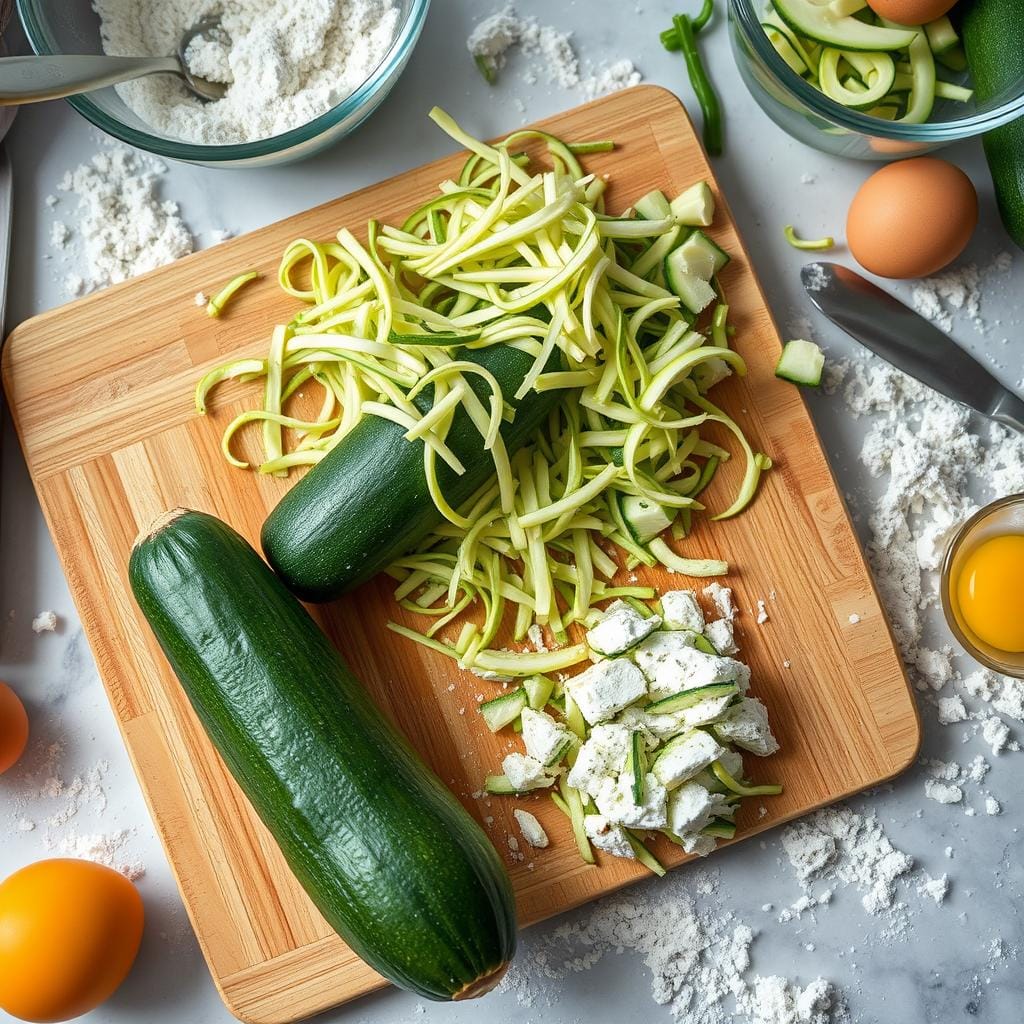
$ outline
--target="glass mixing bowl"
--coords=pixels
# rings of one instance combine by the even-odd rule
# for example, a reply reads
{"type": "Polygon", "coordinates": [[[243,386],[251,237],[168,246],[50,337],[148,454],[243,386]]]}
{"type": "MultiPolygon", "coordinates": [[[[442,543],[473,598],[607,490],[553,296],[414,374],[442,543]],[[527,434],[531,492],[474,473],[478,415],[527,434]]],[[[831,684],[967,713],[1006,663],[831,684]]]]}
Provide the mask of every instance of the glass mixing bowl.
{"type": "MultiPolygon", "coordinates": [[[[401,14],[395,39],[382,61],[362,85],[338,104],[314,120],[278,135],[253,142],[222,145],[202,145],[164,136],[142,121],[122,100],[113,87],[69,98],[68,102],[97,127],[124,142],[163,157],[216,167],[257,167],[301,160],[341,139],[364,121],[383,101],[407,63],[425,22],[430,0],[395,0],[401,14]]],[[[24,30],[35,52],[41,55],[102,53],[98,18],[88,0],[16,0],[24,30]]]]}
{"type": "Polygon", "coordinates": [[[1024,79],[984,104],[938,101],[930,120],[924,124],[900,124],[871,117],[829,99],[789,68],[772,46],[759,21],[768,0],[729,0],[730,41],[741,76],[756,101],[774,122],[793,137],[817,149],[840,156],[867,160],[886,161],[925,153],[961,139],[977,136],[1024,115],[1024,79]]]}

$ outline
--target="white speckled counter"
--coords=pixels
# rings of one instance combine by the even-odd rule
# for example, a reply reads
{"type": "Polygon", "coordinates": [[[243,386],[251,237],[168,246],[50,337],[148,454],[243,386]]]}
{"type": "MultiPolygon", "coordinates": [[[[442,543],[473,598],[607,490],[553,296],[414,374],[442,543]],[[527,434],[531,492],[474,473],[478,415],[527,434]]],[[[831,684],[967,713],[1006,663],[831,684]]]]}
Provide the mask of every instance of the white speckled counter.
{"type": "MultiPolygon", "coordinates": [[[[1024,993],[1020,964],[1012,956],[990,957],[992,940],[1021,945],[1024,882],[1023,804],[1016,778],[1024,755],[1008,752],[996,758],[985,786],[1003,803],[1000,816],[965,816],[963,805],[943,806],[925,798],[920,768],[854,805],[875,810],[893,842],[932,876],[948,872],[951,891],[942,907],[916,895],[914,878],[900,889],[913,908],[906,940],[891,944],[879,938],[880,921],[864,912],[857,891],[840,888],[831,905],[784,925],[776,918],[801,892],[775,834],[714,855],[707,865],[718,877],[718,894],[702,901],[754,927],[753,973],[781,974],[804,984],[822,974],[844,991],[854,1021],[951,1022],[974,1017],[994,1024],[1017,1024],[1024,993]]],[[[218,1024],[229,1020],[208,978],[120,742],[8,422],[3,453],[0,541],[0,674],[26,698],[35,731],[30,754],[21,767],[0,780],[0,876],[47,853],[46,842],[126,829],[118,856],[145,861],[144,893],[149,920],[138,966],[116,997],[88,1018],[96,1024],[218,1024]],[[82,775],[83,792],[48,796],[47,747],[63,743],[57,760],[65,784],[82,775]],[[29,628],[33,615],[50,607],[61,616],[58,633],[36,635],[29,628]],[[80,809],[67,823],[46,824],[75,805],[80,809]],[[90,768],[104,777],[90,784],[90,768]]],[[[243,232],[436,157],[449,145],[424,117],[431,104],[441,104],[481,136],[495,134],[576,103],[578,98],[543,84],[525,86],[512,64],[494,90],[484,85],[462,47],[472,23],[492,7],[464,0],[437,0],[411,66],[381,110],[357,135],[306,164],[254,172],[220,172],[176,164],[163,179],[164,194],[177,200],[200,245],[214,228],[243,232]]],[[[796,275],[803,257],[785,244],[781,227],[792,220],[806,236],[843,232],[846,203],[869,169],[808,150],[777,131],[748,96],[733,65],[721,19],[706,38],[707,60],[727,112],[726,155],[716,169],[781,325],[812,316],[796,275]]],[[[490,996],[485,1005],[420,1006],[415,998],[391,991],[342,1009],[328,1019],[353,1022],[476,1021],[481,1012],[508,1022],[668,1021],[669,1011],[651,1000],[649,973],[639,957],[612,955],[597,968],[554,982],[538,978],[532,1006],[510,991],[490,996]]],[[[97,150],[95,134],[67,105],[57,103],[21,111],[8,141],[16,173],[15,253],[11,276],[9,325],[63,301],[46,245],[53,215],[43,203],[63,174],[97,150]]],[[[630,57],[646,76],[692,101],[681,60],[662,51],[657,36],[675,5],[664,2],[590,4],[523,0],[519,10],[575,32],[582,60],[630,57]]],[[[987,289],[981,314],[992,325],[986,334],[960,319],[953,329],[960,342],[995,359],[1008,384],[1021,379],[1024,349],[1020,323],[1024,257],[1019,254],[1014,269],[987,289]]],[[[812,405],[834,467],[856,513],[867,514],[877,488],[856,457],[866,424],[851,418],[841,399],[817,395],[812,405]]],[[[982,222],[968,256],[982,266],[1010,245],[998,223],[979,146],[967,143],[948,152],[972,175],[982,199],[982,222]]],[[[941,727],[925,706],[925,756],[965,761],[988,750],[960,726],[941,727]]],[[[812,317],[817,335],[834,357],[853,352],[853,343],[812,317]]],[[[560,925],[554,920],[523,936],[522,960],[560,925]]],[[[634,892],[654,894],[666,885],[653,879],[634,892]]],[[[688,885],[685,868],[671,886],[688,885]]]]}

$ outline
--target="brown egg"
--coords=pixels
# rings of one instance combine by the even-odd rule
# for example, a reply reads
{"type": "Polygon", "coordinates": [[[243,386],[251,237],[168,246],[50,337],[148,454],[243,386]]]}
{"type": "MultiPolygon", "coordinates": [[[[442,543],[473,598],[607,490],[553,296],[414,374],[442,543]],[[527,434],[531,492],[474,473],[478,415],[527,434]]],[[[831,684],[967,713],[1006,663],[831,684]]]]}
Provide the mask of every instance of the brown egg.
{"type": "Polygon", "coordinates": [[[964,172],[950,163],[933,157],[926,156],[891,163],[870,176],[858,190],[849,208],[846,231],[849,249],[858,262],[870,272],[888,278],[917,278],[933,274],[954,260],[965,248],[978,221],[978,199],[973,184],[964,172]]]}
{"type": "Polygon", "coordinates": [[[957,0],[868,0],[869,7],[879,16],[902,25],[911,26],[919,26],[945,15],[954,5],[957,0]]]}

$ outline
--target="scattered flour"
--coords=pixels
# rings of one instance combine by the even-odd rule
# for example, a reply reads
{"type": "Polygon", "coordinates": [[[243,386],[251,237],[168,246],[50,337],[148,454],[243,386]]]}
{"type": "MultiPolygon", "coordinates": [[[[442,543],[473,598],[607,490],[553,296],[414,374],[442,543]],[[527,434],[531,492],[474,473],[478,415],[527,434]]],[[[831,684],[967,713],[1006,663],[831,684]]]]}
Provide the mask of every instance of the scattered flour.
{"type": "Polygon", "coordinates": [[[939,877],[935,878],[925,875],[924,881],[919,885],[917,891],[922,897],[931,898],[937,905],[941,905],[944,901],[949,889],[948,875],[944,874],[939,877]]]}
{"type": "Polygon", "coordinates": [[[816,895],[812,895],[806,892],[790,905],[782,910],[778,916],[779,923],[787,923],[793,920],[801,920],[804,913],[813,912],[817,907],[827,905],[832,901],[833,889],[827,889],[816,895]]]}
{"type": "MultiPolygon", "coordinates": [[[[835,988],[831,982],[819,977],[802,989],[780,976],[757,977],[752,988],[741,994],[737,1001],[738,1008],[747,1014],[753,1024],[819,1024],[838,1019],[840,1015],[845,1016],[845,1012],[838,1003],[835,988]]],[[[809,951],[813,951],[813,945],[808,945],[809,951]]]]}
{"type": "Polygon", "coordinates": [[[928,798],[942,804],[949,804],[960,803],[963,799],[963,790],[957,785],[943,782],[933,779],[928,779],[925,783],[925,793],[928,798]]]}
{"type": "Polygon", "coordinates": [[[184,31],[209,14],[219,13],[224,35],[190,47],[187,56],[194,71],[218,81],[230,83],[223,99],[203,104],[173,75],[155,75],[116,87],[124,102],[146,123],[162,135],[213,146],[269,138],[301,126],[331,109],[363,84],[386,55],[398,30],[399,10],[390,0],[316,0],[301,5],[285,0],[94,0],[93,6],[100,17],[103,48],[109,55],[162,55],[175,52],[184,31]]]}
{"type": "Polygon", "coordinates": [[[939,724],[946,725],[953,724],[967,720],[968,716],[965,704],[960,696],[939,698],[937,704],[939,724]]]}
{"type": "Polygon", "coordinates": [[[638,84],[643,79],[630,60],[621,58],[582,70],[570,34],[540,23],[535,17],[520,18],[512,5],[477,22],[467,40],[467,48],[474,57],[483,60],[496,72],[505,66],[509,50],[517,46],[527,59],[527,67],[522,77],[527,84],[534,84],[542,73],[550,83],[563,89],[576,91],[586,99],[593,99],[638,84]]]}
{"type": "Polygon", "coordinates": [[[55,612],[51,610],[45,610],[36,615],[33,619],[31,625],[32,631],[38,634],[45,632],[54,632],[58,624],[58,618],[55,612]]]}
{"type": "Polygon", "coordinates": [[[948,269],[935,276],[915,282],[912,292],[912,299],[916,310],[946,332],[952,331],[955,316],[967,316],[978,331],[984,331],[987,326],[981,315],[982,283],[996,273],[1006,274],[1012,265],[1012,255],[1007,252],[1000,252],[990,265],[982,270],[974,263],[948,269]]]}
{"type": "Polygon", "coordinates": [[[110,144],[77,168],[66,173],[57,189],[68,199],[77,201],[75,234],[80,248],[75,254],[75,271],[65,278],[65,291],[72,296],[109,286],[170,262],[193,251],[193,240],[180,216],[177,203],[158,197],[157,182],[167,168],[161,162],[119,144],[110,144]]]}
{"type": "Polygon", "coordinates": [[[782,832],[782,845],[800,881],[805,882],[817,875],[835,860],[837,851],[835,838],[831,835],[807,821],[799,821],[782,832]]]}
{"type": "Polygon", "coordinates": [[[145,875],[145,867],[141,861],[126,859],[124,855],[124,848],[131,838],[132,831],[124,829],[105,834],[89,834],[83,835],[73,831],[59,841],[55,849],[65,856],[97,862],[118,871],[133,882],[145,875]]]}
{"type": "Polygon", "coordinates": [[[63,738],[30,746],[8,796],[14,812],[11,821],[16,832],[38,834],[42,848],[47,854],[92,860],[113,868],[134,881],[146,873],[143,863],[131,855],[128,848],[135,833],[135,828],[106,830],[101,827],[108,805],[105,783],[110,767],[107,761],[101,759],[87,769],[71,774],[64,767],[65,750],[63,738]]]}
{"type": "Polygon", "coordinates": [[[51,224],[50,239],[50,247],[56,249],[64,249],[71,235],[70,229],[62,220],[56,220],[51,224]]]}
{"type": "MultiPolygon", "coordinates": [[[[872,475],[884,480],[884,491],[869,513],[867,554],[905,660],[921,689],[939,691],[957,677],[951,647],[933,648],[924,644],[924,610],[938,604],[938,571],[949,535],[986,500],[1024,490],[1024,437],[993,423],[977,431],[968,411],[877,359],[833,364],[827,390],[840,390],[854,416],[875,415],[859,456],[872,475]]],[[[1005,693],[996,709],[1004,713],[1024,712],[1024,686],[1007,681],[983,668],[961,680],[967,694],[989,702],[1005,693]]],[[[993,747],[1010,745],[1010,737],[996,728],[996,718],[985,738],[993,747]]],[[[955,705],[944,705],[947,713],[956,715],[955,705]]]]}
{"type": "Polygon", "coordinates": [[[813,882],[833,883],[839,881],[852,886],[860,893],[863,907],[870,914],[885,914],[890,920],[886,935],[897,936],[907,927],[906,906],[897,903],[896,883],[912,870],[913,859],[892,845],[875,816],[861,815],[843,804],[820,810],[786,828],[782,835],[782,845],[802,887],[809,893],[813,882]]]}
{"type": "Polygon", "coordinates": [[[514,993],[521,1005],[530,1007],[542,996],[551,1003],[559,997],[559,982],[572,974],[594,968],[607,955],[629,951],[641,956],[650,971],[653,1001],[668,1008],[674,1020],[688,1024],[727,1024],[738,1013],[755,1024],[823,1024],[849,1020],[843,1001],[833,984],[818,977],[805,987],[781,977],[750,977],[750,954],[754,931],[712,900],[718,883],[709,873],[691,870],[661,879],[652,898],[631,894],[604,900],[579,921],[563,924],[545,935],[524,935],[522,956],[513,963],[501,987],[514,993]]]}
{"type": "Polygon", "coordinates": [[[1009,727],[999,718],[995,715],[984,718],[981,733],[984,741],[989,744],[994,755],[1000,754],[1009,746],[1010,740],[1009,727]]]}

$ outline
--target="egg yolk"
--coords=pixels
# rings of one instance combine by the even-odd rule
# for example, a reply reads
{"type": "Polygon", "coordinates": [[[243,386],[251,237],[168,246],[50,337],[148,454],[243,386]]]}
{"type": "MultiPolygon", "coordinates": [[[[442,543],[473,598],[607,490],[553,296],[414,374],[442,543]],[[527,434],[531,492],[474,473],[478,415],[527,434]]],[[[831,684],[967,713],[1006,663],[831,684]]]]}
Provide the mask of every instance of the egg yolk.
{"type": "Polygon", "coordinates": [[[957,596],[960,612],[968,628],[981,640],[997,650],[1009,653],[1024,653],[1024,535],[1008,535],[992,538],[982,543],[967,556],[957,582],[957,596]]]}

